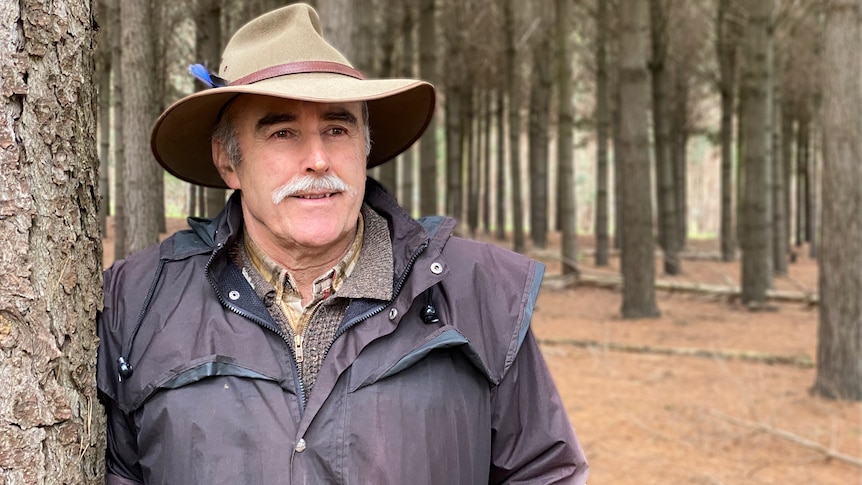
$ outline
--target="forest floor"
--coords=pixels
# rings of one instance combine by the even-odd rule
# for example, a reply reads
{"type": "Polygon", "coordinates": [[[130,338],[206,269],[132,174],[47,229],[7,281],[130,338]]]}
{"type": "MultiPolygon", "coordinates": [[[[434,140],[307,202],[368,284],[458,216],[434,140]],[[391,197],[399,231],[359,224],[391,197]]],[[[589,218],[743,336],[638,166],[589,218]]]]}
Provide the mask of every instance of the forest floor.
{"type": "MultiPolygon", "coordinates": [[[[777,301],[758,311],[750,311],[731,296],[715,293],[657,290],[658,318],[625,320],[620,317],[621,295],[617,289],[584,284],[566,288],[559,279],[559,265],[548,250],[531,254],[549,265],[532,326],[590,463],[590,485],[701,484],[705,485],[766,484],[862,485],[862,403],[827,400],[808,394],[814,381],[818,314],[817,305],[804,301],[777,301]]],[[[656,258],[657,280],[684,284],[738,286],[740,262],[727,263],[701,258],[683,260],[681,276],[664,277],[661,260],[656,258]]],[[[775,279],[774,289],[801,294],[817,293],[817,267],[804,248],[793,248],[798,255],[787,276],[775,279]]],[[[609,268],[596,268],[590,255],[580,258],[581,274],[602,278],[614,277],[618,270],[619,259],[612,256],[609,268]]],[[[699,255],[718,252],[717,241],[691,241],[688,250],[699,255]]],[[[112,241],[105,240],[105,263],[112,261],[112,241]]],[[[184,220],[169,220],[170,231],[186,226],[184,220]]],[[[580,249],[589,252],[593,239],[581,238],[580,249]]],[[[558,248],[559,241],[551,236],[549,248],[558,248]]]]}

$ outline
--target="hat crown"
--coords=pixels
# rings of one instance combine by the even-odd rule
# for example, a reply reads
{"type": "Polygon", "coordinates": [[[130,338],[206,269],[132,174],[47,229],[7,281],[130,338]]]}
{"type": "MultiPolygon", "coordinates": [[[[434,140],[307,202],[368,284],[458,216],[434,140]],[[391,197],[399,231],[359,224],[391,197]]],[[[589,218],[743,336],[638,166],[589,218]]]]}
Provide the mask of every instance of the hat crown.
{"type": "Polygon", "coordinates": [[[270,12],[251,21],[238,30],[228,43],[224,51],[220,68],[220,77],[232,81],[273,66],[308,61],[321,61],[332,62],[352,67],[345,57],[327,42],[322,36],[320,22],[317,12],[308,4],[294,4],[270,12]]]}

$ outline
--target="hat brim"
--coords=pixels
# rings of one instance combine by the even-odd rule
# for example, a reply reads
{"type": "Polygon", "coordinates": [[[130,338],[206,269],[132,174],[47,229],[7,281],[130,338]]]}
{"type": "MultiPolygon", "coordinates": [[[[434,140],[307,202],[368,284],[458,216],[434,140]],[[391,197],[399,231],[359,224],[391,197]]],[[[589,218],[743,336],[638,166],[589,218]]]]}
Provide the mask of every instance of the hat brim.
{"type": "Polygon", "coordinates": [[[425,81],[406,79],[383,79],[361,80],[345,76],[322,73],[310,73],[284,76],[246,85],[220,87],[198,92],[181,99],[165,110],[154,125],[151,138],[151,148],[158,162],[170,173],[183,180],[207,187],[226,188],[211,158],[211,138],[216,121],[224,105],[231,99],[240,94],[251,94],[322,103],[367,102],[371,135],[371,152],[368,158],[368,169],[394,158],[412,145],[423,133],[431,121],[434,111],[435,95],[433,86],[425,81]]]}

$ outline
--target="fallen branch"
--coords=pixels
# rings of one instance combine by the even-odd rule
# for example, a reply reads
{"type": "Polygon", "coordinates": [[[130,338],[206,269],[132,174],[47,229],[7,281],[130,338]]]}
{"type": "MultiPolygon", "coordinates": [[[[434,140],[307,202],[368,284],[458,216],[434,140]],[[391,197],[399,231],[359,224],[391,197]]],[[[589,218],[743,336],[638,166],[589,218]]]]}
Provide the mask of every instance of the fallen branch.
{"type": "Polygon", "coordinates": [[[848,455],[827,447],[819,443],[762,422],[753,422],[730,416],[713,409],[709,409],[710,413],[721,419],[736,425],[763,432],[779,438],[818,452],[829,458],[839,460],[852,465],[862,468],[862,459],[848,455]]]}
{"type": "MultiPolygon", "coordinates": [[[[662,280],[656,280],[655,285],[656,289],[674,292],[697,293],[733,298],[739,298],[741,294],[741,288],[737,286],[728,286],[697,283],[677,282],[662,280]]],[[[818,294],[781,290],[767,290],[767,298],[775,301],[800,302],[810,305],[818,305],[818,294]]],[[[599,276],[580,273],[576,284],[583,285],[617,289],[622,288],[622,277],[618,275],[609,275],[599,276]]],[[[555,275],[549,275],[547,278],[549,286],[555,287],[565,287],[566,285],[555,281],[555,275]]]]}
{"type": "Polygon", "coordinates": [[[795,355],[777,354],[749,351],[722,349],[712,349],[669,347],[657,347],[646,345],[638,345],[613,342],[603,342],[592,340],[549,338],[539,338],[538,343],[546,345],[570,346],[580,348],[597,348],[615,351],[646,354],[696,357],[703,358],[729,360],[736,360],[774,365],[783,365],[801,368],[814,368],[814,362],[810,357],[804,354],[795,355]]]}

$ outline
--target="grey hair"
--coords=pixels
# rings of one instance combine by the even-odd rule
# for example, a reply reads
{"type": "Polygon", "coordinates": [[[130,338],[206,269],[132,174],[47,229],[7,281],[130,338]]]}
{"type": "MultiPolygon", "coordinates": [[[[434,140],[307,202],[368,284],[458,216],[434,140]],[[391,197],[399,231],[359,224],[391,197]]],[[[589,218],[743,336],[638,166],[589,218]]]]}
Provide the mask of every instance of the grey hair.
{"type": "MultiPolygon", "coordinates": [[[[242,154],[239,143],[238,133],[230,115],[226,112],[218,122],[215,127],[212,136],[212,140],[221,144],[224,148],[228,156],[229,161],[234,165],[240,164],[242,160],[242,154]]],[[[372,141],[370,133],[369,112],[367,102],[362,101],[362,114],[365,138],[365,153],[367,161],[370,154],[372,141]]]]}

